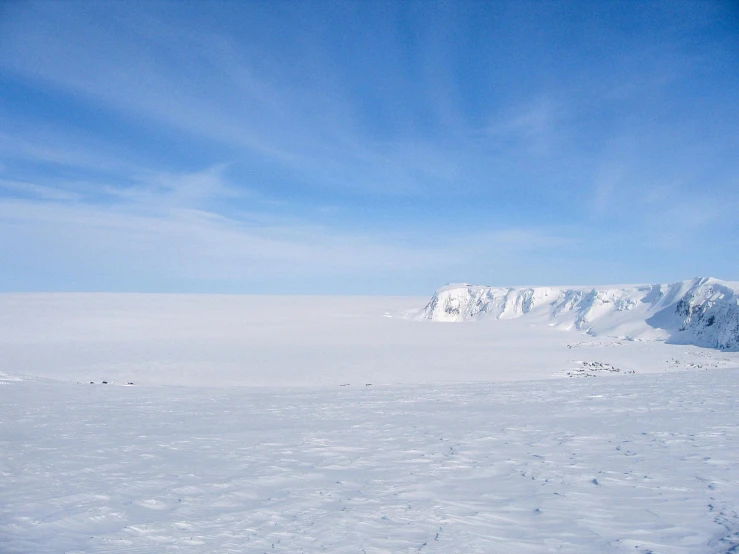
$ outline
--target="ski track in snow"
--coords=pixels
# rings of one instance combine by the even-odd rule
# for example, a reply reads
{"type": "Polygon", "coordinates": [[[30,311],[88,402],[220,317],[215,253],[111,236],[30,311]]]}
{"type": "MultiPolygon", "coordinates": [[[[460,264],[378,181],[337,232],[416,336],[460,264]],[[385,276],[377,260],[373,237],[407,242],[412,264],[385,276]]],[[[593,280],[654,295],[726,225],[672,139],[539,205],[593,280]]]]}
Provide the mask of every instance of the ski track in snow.
{"type": "Polygon", "coordinates": [[[706,369],[649,375],[446,385],[352,386],[308,389],[271,389],[90,385],[31,379],[19,381],[7,376],[0,390],[0,549],[3,553],[298,552],[631,552],[680,553],[735,552],[739,547],[739,428],[738,424],[739,370],[706,369]]]}

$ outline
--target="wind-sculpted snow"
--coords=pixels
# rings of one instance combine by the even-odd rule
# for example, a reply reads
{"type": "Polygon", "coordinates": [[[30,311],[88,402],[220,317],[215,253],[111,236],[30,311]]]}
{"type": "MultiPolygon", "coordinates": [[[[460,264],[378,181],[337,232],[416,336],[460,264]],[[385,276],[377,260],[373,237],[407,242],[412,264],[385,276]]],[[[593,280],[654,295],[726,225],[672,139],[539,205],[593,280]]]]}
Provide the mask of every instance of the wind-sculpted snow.
{"type": "Polygon", "coordinates": [[[508,289],[501,295],[477,286],[473,303],[466,288],[448,288],[459,319],[489,318],[475,325],[440,325],[416,320],[425,299],[53,294],[0,295],[0,551],[4,553],[295,552],[621,552],[722,553],[739,552],[737,384],[739,353],[714,351],[696,346],[563,333],[551,326],[642,337],[672,329],[674,334],[730,345],[732,308],[734,286],[715,281],[664,286],[597,289],[508,289]]]}
{"type": "Polygon", "coordinates": [[[33,380],[0,383],[0,553],[143,553],[310,552],[535,553],[558,552],[721,554],[739,550],[739,428],[736,421],[739,394],[737,369],[713,369],[611,378],[419,386],[401,386],[276,390],[98,386],[33,380]]]}
{"type": "Polygon", "coordinates": [[[462,284],[443,287],[436,292],[422,314],[422,318],[440,321],[463,321],[488,318],[501,319],[525,317],[560,328],[584,331],[595,336],[611,336],[626,339],[655,339],[677,344],[687,344],[732,351],[739,351],[739,283],[722,281],[711,278],[698,278],[693,280],[664,285],[650,285],[590,288],[586,287],[564,288],[535,287],[499,288],[462,284]]]}

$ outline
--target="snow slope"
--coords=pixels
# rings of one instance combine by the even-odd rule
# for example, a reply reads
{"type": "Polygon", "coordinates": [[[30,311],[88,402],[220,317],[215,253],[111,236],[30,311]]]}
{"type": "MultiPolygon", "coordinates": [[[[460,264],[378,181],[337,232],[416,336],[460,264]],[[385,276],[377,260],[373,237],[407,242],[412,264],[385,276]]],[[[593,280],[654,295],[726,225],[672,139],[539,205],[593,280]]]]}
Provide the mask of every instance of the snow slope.
{"type": "Polygon", "coordinates": [[[739,351],[739,282],[729,282],[711,278],[697,278],[692,280],[663,285],[642,285],[611,287],[581,287],[567,288],[539,287],[497,288],[464,284],[451,285],[438,289],[420,317],[437,321],[463,321],[488,318],[505,319],[524,317],[532,321],[545,322],[554,327],[584,331],[595,336],[608,336],[626,339],[657,339],[676,344],[688,344],[730,351],[739,351]]]}

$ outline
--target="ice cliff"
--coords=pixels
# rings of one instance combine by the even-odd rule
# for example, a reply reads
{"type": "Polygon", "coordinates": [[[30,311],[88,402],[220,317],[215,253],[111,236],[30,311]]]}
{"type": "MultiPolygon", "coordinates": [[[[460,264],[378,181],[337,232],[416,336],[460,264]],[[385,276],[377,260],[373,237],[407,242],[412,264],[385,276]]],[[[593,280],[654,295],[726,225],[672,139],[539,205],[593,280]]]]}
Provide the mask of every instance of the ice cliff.
{"type": "Polygon", "coordinates": [[[498,319],[526,317],[532,321],[566,329],[576,329],[594,335],[614,336],[634,340],[663,340],[677,344],[688,344],[739,352],[739,282],[731,282],[710,278],[697,278],[671,284],[560,288],[550,287],[526,287],[500,288],[462,284],[452,284],[437,290],[420,317],[424,319],[453,322],[491,318],[498,319]]]}

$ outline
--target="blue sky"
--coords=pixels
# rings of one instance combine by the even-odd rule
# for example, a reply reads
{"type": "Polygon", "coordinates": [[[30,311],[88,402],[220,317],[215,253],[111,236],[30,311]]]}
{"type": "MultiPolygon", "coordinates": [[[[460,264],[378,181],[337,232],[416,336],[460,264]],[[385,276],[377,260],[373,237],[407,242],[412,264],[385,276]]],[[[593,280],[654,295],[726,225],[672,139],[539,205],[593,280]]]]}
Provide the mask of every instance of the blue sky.
{"type": "Polygon", "coordinates": [[[0,5],[0,291],[100,291],[359,294],[427,294],[450,280],[502,285],[670,282],[702,275],[739,281],[739,9],[734,2],[182,2],[11,2],[0,5]]]}

